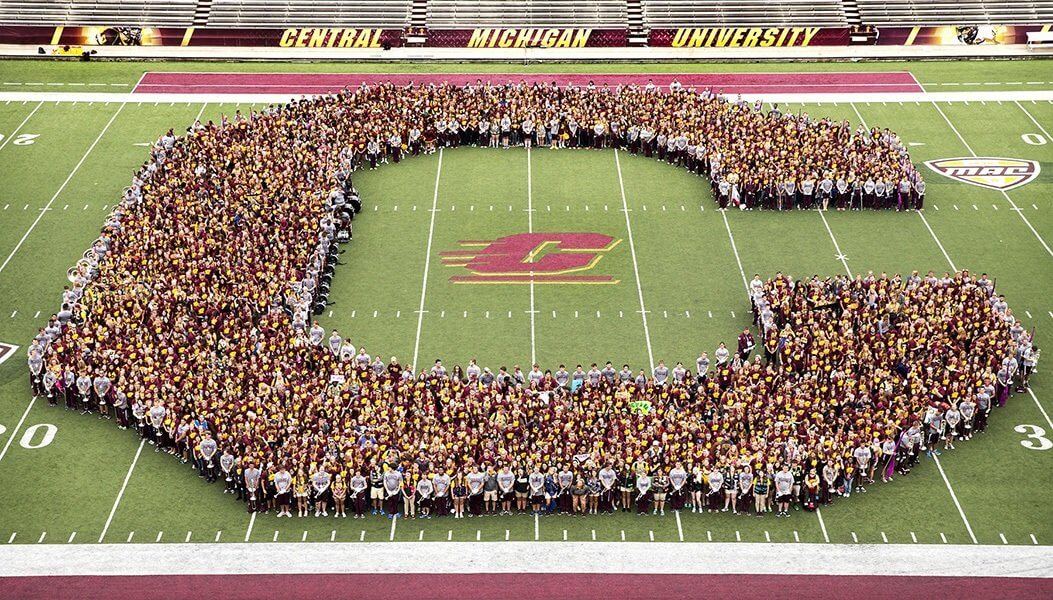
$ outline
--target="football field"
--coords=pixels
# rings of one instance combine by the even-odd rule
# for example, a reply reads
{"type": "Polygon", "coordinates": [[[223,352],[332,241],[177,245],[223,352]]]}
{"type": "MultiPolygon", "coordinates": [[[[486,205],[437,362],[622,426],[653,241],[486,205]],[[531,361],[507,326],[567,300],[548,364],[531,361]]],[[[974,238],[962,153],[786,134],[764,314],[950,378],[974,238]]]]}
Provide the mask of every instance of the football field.
{"type": "MultiPolygon", "coordinates": [[[[364,203],[319,323],[373,354],[422,367],[440,358],[449,368],[475,358],[482,367],[552,368],[610,362],[648,371],[659,361],[686,365],[752,326],[746,281],[781,271],[797,279],[843,273],[986,272],[1043,349],[1053,340],[1053,100],[968,100],[968,92],[1053,89],[1047,64],[859,65],[860,70],[910,71],[926,90],[963,92],[961,99],[904,102],[867,99],[780,104],[780,110],[889,128],[900,135],[929,182],[924,212],[718,211],[707,180],[656,160],[609,150],[533,148],[446,150],[353,174],[364,203]],[[943,177],[921,162],[978,157],[1036,161],[1037,178],[1005,192],[943,177]],[[530,240],[534,265],[576,249],[582,260],[550,272],[550,282],[523,283],[512,273],[477,261],[494,243],[530,240]]],[[[732,542],[1053,545],[1053,510],[1047,498],[1053,482],[1053,390],[1041,362],[1030,392],[1018,393],[992,415],[989,431],[922,463],[909,474],[814,512],[798,511],[788,519],[685,513],[662,516],[532,517],[415,520],[276,519],[273,514],[248,515],[244,505],[198,477],[193,469],[109,422],[50,406],[30,393],[24,349],[58,306],[67,271],[96,237],[110,209],[161,133],[255,107],[233,95],[212,95],[193,102],[143,102],[130,93],[145,71],[219,69],[223,65],[101,64],[95,74],[71,64],[48,64],[36,73],[17,63],[0,63],[1,92],[52,92],[47,100],[0,99],[0,343],[17,346],[0,370],[0,543],[93,543],[476,541],[732,542]],[[85,91],[108,91],[106,100],[81,99],[85,91]]],[[[268,65],[238,65],[238,71],[366,71],[369,65],[268,65]]],[[[670,71],[669,66],[548,65],[550,71],[670,71]]],[[[797,69],[844,70],[845,66],[792,65],[797,69]]],[[[685,71],[713,71],[712,65],[677,65],[685,71]]],[[[474,65],[451,65],[453,72],[472,72],[474,65]]]]}

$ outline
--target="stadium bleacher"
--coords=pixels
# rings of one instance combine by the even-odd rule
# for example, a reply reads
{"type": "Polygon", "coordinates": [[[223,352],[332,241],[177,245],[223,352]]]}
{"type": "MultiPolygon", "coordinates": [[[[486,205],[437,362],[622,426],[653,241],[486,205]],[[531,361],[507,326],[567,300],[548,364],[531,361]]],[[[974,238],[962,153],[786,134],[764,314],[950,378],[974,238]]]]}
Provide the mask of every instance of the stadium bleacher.
{"type": "Polygon", "coordinates": [[[816,27],[848,27],[842,0],[642,0],[645,27],[653,29],[671,29],[683,27],[803,26],[816,27]]]}
{"type": "Polygon", "coordinates": [[[1053,0],[1003,0],[995,1],[973,0],[855,0],[863,23],[875,26],[927,26],[995,24],[1043,24],[1053,22],[1053,0]]]}
{"type": "Polygon", "coordinates": [[[408,26],[412,0],[213,0],[207,24],[214,27],[235,27],[258,28],[295,26],[342,27],[346,26],[391,29],[401,29],[408,26]]]}
{"type": "Polygon", "coordinates": [[[625,29],[627,25],[626,0],[429,0],[427,4],[427,28],[450,29],[484,27],[572,27],[625,29]]]}
{"type": "Polygon", "coordinates": [[[192,25],[197,0],[5,0],[0,3],[0,23],[19,25],[50,25],[183,27],[192,25]]]}

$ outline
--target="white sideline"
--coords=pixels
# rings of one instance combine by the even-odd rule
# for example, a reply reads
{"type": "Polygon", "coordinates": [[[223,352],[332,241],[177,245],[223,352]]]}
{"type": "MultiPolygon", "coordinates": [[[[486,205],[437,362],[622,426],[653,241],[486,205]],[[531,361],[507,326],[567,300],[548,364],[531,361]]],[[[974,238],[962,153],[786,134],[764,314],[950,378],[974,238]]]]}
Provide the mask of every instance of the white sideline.
{"type": "Polygon", "coordinates": [[[969,565],[959,570],[958,577],[992,577],[1053,578],[1053,547],[1032,545],[866,544],[695,543],[667,542],[506,542],[494,543],[452,542],[252,543],[139,544],[131,543],[94,545],[34,544],[0,545],[0,577],[35,576],[233,574],[354,573],[517,573],[527,569],[534,573],[727,574],[760,574],[934,576],[947,575],[947,565],[969,565]]]}
{"type": "Polygon", "coordinates": [[[647,311],[645,307],[634,241],[629,216],[629,212],[620,164],[619,152],[616,148],[614,153],[621,197],[623,204],[623,211],[625,218],[627,230],[627,234],[633,265],[641,311],[642,320],[651,371],[653,373],[655,368],[655,364],[651,340],[647,318],[647,311]]]}
{"type": "MultiPolygon", "coordinates": [[[[1053,101],[1053,89],[1046,90],[991,91],[939,92],[849,93],[752,93],[740,94],[743,99],[751,101],[760,99],[766,102],[789,103],[910,102],[998,102],[1053,101]]],[[[138,93],[116,92],[58,92],[0,91],[0,101],[86,102],[199,103],[203,102],[232,104],[243,103],[284,103],[305,94],[292,92],[263,94],[241,93],[226,94],[204,93],[138,93]]]]}
{"type": "MultiPolygon", "coordinates": [[[[1001,193],[1012,208],[1024,222],[1047,252],[1053,258],[1053,251],[1050,247],[1033,226],[1024,214],[1005,191],[1001,191],[1001,193]]],[[[970,154],[974,157],[978,156],[937,103],[934,100],[933,105],[965,147],[970,154]]]]}
{"type": "Polygon", "coordinates": [[[422,286],[413,356],[410,366],[416,373],[421,369],[417,363],[418,358],[422,326],[424,316],[425,298],[429,272],[434,230],[437,208],[443,153],[441,146],[439,152],[430,222],[423,277],[422,286]]]}
{"type": "Polygon", "coordinates": [[[47,204],[40,211],[36,218],[16,245],[9,255],[0,266],[0,272],[3,271],[23,244],[57,198],[61,194],[99,142],[126,105],[122,102],[115,113],[114,113],[65,180],[58,189],[47,204]]]}

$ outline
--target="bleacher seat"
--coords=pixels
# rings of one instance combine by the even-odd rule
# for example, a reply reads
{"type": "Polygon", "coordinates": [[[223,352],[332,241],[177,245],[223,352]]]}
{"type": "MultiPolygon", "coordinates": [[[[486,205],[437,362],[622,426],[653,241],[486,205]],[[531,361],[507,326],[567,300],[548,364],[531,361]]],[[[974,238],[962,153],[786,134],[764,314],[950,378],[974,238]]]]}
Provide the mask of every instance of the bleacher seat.
{"type": "Polygon", "coordinates": [[[291,27],[348,27],[402,29],[408,26],[412,0],[213,0],[207,26],[216,27],[272,28],[291,27]]]}
{"type": "Polygon", "coordinates": [[[0,24],[17,25],[117,26],[184,27],[192,24],[196,0],[0,0],[0,24]]]}
{"type": "Polygon", "coordinates": [[[1053,0],[956,0],[856,0],[862,22],[867,25],[879,26],[922,26],[1003,24],[1007,25],[1022,24],[1047,24],[1053,22],[1053,0]]]}
{"type": "Polygon", "coordinates": [[[626,29],[627,25],[625,0],[429,0],[427,6],[427,27],[436,29],[543,27],[591,28],[602,29],[626,29]]]}
{"type": "Polygon", "coordinates": [[[848,25],[841,0],[642,0],[645,27],[649,29],[671,29],[687,27],[726,27],[771,26],[844,27],[848,25]]]}

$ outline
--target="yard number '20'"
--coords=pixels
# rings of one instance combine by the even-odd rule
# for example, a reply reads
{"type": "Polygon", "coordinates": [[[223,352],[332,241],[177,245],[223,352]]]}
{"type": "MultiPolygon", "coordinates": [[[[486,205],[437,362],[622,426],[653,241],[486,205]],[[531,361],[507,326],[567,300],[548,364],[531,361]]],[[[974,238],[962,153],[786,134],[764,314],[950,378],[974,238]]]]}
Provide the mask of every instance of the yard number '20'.
{"type": "MultiPolygon", "coordinates": [[[[57,428],[54,424],[41,423],[27,428],[19,441],[20,446],[27,449],[38,449],[50,445],[54,439],[57,432],[57,428]],[[43,430],[42,435],[38,436],[38,433],[43,430]]],[[[4,425],[0,425],[0,435],[2,435],[8,430],[4,425]]]]}
{"type": "Polygon", "coordinates": [[[1022,434],[1026,434],[1026,439],[1019,442],[1026,448],[1034,450],[1048,450],[1053,448],[1053,442],[1046,437],[1046,431],[1042,428],[1038,426],[1029,424],[1022,424],[1015,427],[1015,431],[1022,434]]]}
{"type": "MultiPolygon", "coordinates": [[[[13,138],[12,143],[16,145],[30,145],[34,143],[39,134],[19,134],[17,137],[13,138]]],[[[0,143],[2,143],[5,138],[4,134],[0,134],[0,143]]]]}

